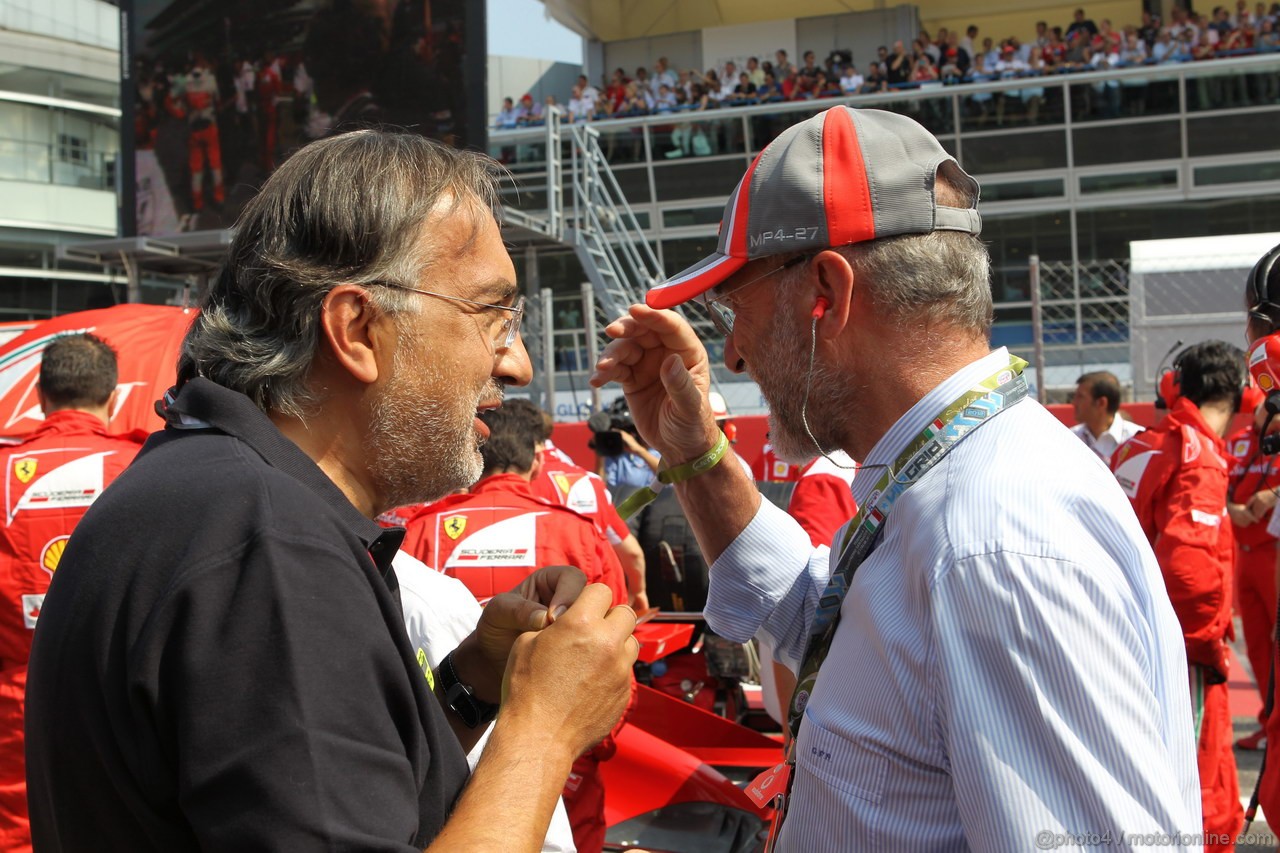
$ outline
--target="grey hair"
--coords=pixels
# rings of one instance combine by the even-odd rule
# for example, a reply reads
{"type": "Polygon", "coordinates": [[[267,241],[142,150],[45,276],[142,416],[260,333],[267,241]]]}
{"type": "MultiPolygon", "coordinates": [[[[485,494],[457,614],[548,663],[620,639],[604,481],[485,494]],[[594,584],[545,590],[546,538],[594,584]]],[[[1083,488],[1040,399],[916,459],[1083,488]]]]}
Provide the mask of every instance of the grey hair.
{"type": "MultiPolygon", "coordinates": [[[[198,375],[250,397],[261,410],[305,418],[320,400],[307,381],[319,345],[321,304],[329,291],[339,283],[364,284],[387,282],[413,287],[441,254],[423,225],[441,207],[445,216],[460,213],[473,217],[472,240],[487,217],[496,217],[498,166],[482,154],[454,149],[414,134],[361,130],[314,142],[291,156],[269,179],[241,215],[226,263],[202,300],[201,309],[184,342],[178,364],[179,384],[198,375]]],[[[370,290],[374,307],[392,315],[420,311],[420,298],[396,288],[377,287],[370,290]]]]}
{"type": "MultiPolygon", "coordinates": [[[[867,287],[873,304],[892,322],[911,329],[950,328],[989,338],[993,319],[993,306],[990,282],[990,259],[985,245],[976,235],[955,231],[936,231],[931,233],[895,236],[836,248],[849,262],[860,285],[867,287]]],[[[935,188],[938,204],[956,207],[972,207],[978,198],[961,188],[966,182],[948,178],[948,169],[955,168],[949,161],[940,168],[935,188]]]]}

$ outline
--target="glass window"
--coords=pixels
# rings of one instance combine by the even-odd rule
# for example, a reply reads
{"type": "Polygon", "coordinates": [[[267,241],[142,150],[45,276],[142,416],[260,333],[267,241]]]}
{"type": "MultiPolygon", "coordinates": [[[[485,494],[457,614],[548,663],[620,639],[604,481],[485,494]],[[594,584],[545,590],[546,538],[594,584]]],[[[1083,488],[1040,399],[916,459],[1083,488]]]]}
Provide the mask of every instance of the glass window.
{"type": "Polygon", "coordinates": [[[1277,85],[1277,72],[1248,74],[1237,68],[1223,68],[1216,63],[1197,64],[1197,75],[1186,80],[1188,112],[1222,109],[1232,109],[1248,107],[1255,103],[1262,104],[1274,104],[1279,89],[1277,85]]]}
{"type": "Polygon", "coordinates": [[[749,164],[745,158],[732,157],[698,162],[654,163],[654,178],[659,202],[689,198],[704,198],[727,199],[743,175],[749,164]]]}
{"type": "Polygon", "coordinates": [[[1084,176],[1080,178],[1080,189],[1082,194],[1091,194],[1113,192],[1128,192],[1157,189],[1176,188],[1178,184],[1178,175],[1176,169],[1167,169],[1111,175],[1084,176]]]}
{"type": "Polygon", "coordinates": [[[723,215],[723,205],[693,208],[673,209],[664,210],[662,215],[664,228],[686,227],[700,225],[716,225],[720,222],[723,215]]]}
{"type": "Polygon", "coordinates": [[[1082,259],[1128,258],[1129,254],[1129,241],[1139,240],[1280,231],[1280,197],[1246,197],[1205,201],[1181,201],[1165,204],[1077,211],[1079,254],[1082,259]]]}
{"type": "MultiPolygon", "coordinates": [[[[997,303],[1025,301],[1030,299],[1028,264],[1031,255],[1036,254],[1043,260],[1069,260],[1071,256],[1070,223],[1066,213],[1020,214],[997,216],[984,216],[982,239],[987,242],[991,257],[993,298],[997,303]]],[[[1048,298],[1052,295],[1042,288],[1042,294],[1048,298]]]]}
{"type": "Polygon", "coordinates": [[[1197,186],[1280,180],[1280,162],[1271,162],[1227,165],[1198,168],[1194,170],[1194,181],[1197,186]]]}
{"type": "Polygon", "coordinates": [[[983,202],[1023,200],[1024,199],[1062,197],[1065,193],[1065,185],[1063,179],[1030,179],[1021,181],[1003,181],[999,183],[982,183],[981,198],[983,202]]]}
{"type": "Polygon", "coordinates": [[[1115,163],[1179,158],[1181,154],[1180,127],[1177,120],[1150,123],[1116,124],[1103,127],[1090,127],[1078,128],[1073,131],[1073,156],[1076,167],[1115,163]]]}
{"type": "Polygon", "coordinates": [[[654,163],[666,160],[690,159],[727,154],[743,154],[746,150],[743,119],[740,115],[716,117],[718,112],[713,110],[679,114],[679,120],[672,123],[651,126],[654,163]]]}
{"type": "Polygon", "coordinates": [[[963,167],[972,174],[984,174],[1066,168],[1065,134],[1059,130],[1035,132],[1010,132],[986,135],[979,137],[965,135],[962,140],[963,167]]]}
{"type": "Polygon", "coordinates": [[[1276,128],[1280,123],[1280,113],[1272,109],[1237,114],[1188,117],[1187,122],[1188,152],[1191,157],[1211,156],[1246,152],[1275,150],[1276,144],[1276,128]]]}

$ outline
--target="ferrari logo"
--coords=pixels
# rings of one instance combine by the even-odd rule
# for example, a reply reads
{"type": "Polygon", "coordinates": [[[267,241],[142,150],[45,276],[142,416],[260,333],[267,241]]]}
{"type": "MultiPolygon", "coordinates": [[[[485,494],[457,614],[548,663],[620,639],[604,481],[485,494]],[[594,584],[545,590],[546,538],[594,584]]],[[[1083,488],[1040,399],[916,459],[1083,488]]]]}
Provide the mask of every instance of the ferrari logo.
{"type": "Polygon", "coordinates": [[[14,472],[21,483],[26,484],[30,482],[35,475],[37,468],[37,459],[30,457],[26,457],[16,461],[14,465],[14,472]]]}
{"type": "Polygon", "coordinates": [[[571,488],[571,484],[567,476],[560,473],[552,474],[552,478],[558,488],[562,494],[567,495],[571,488]]]}
{"type": "Polygon", "coordinates": [[[447,535],[454,540],[458,539],[466,528],[467,520],[466,516],[454,516],[445,521],[444,528],[447,535]]]}
{"type": "Polygon", "coordinates": [[[51,574],[56,570],[66,546],[69,536],[63,535],[49,541],[42,550],[40,557],[41,566],[51,574]]]}

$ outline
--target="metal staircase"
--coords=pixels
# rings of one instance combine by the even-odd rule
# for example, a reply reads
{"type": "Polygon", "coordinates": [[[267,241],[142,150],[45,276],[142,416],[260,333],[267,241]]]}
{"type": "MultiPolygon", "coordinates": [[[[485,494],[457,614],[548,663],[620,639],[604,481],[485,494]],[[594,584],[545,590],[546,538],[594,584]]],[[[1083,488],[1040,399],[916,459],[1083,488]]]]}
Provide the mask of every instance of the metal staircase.
{"type": "MultiPolygon", "coordinates": [[[[547,213],[507,210],[508,217],[553,239],[572,246],[593,288],[597,329],[626,313],[630,305],[644,300],[645,291],[665,277],[657,257],[622,190],[599,143],[600,132],[588,124],[574,124],[569,127],[572,206],[567,211],[564,205],[563,159],[564,155],[563,110],[553,107],[546,112],[547,213]]],[[[717,339],[708,316],[698,308],[683,312],[704,341],[717,339]]],[[[545,318],[536,310],[529,337],[534,337],[545,318]]]]}

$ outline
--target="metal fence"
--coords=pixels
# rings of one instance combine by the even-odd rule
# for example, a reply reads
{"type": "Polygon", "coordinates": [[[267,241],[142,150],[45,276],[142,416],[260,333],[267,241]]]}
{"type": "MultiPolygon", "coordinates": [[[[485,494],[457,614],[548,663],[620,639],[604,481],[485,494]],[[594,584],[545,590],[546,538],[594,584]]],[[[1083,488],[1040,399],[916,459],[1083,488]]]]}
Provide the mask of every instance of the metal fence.
{"type": "Polygon", "coordinates": [[[1131,258],[1079,262],[1030,260],[1031,300],[1028,345],[1019,345],[1017,331],[1003,330],[1011,349],[1033,364],[1031,375],[1041,401],[1062,401],[1070,395],[1080,374],[1095,370],[1110,370],[1127,390],[1126,400],[1153,400],[1159,375],[1181,349],[1193,343],[1217,338],[1244,347],[1243,287],[1247,272],[1260,253],[1253,244],[1266,244],[1266,235],[1251,235],[1262,239],[1247,240],[1234,250],[1195,254],[1196,244],[1203,239],[1133,242],[1131,258]]]}

